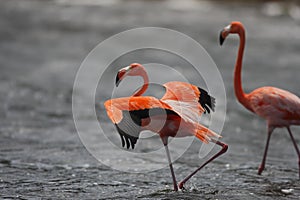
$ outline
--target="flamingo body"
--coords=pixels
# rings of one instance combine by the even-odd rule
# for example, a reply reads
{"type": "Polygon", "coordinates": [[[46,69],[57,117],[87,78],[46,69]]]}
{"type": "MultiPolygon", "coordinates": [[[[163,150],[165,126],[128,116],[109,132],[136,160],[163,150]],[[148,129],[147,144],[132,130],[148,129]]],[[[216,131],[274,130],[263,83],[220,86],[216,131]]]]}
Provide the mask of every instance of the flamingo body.
{"type": "Polygon", "coordinates": [[[286,127],[292,125],[300,125],[300,99],[295,95],[285,90],[273,87],[262,87],[255,90],[246,96],[248,100],[249,98],[249,102],[254,113],[267,120],[267,125],[275,127],[286,127]]]}
{"type": "Polygon", "coordinates": [[[121,138],[122,146],[134,149],[141,131],[145,130],[149,130],[158,134],[162,140],[165,147],[172,176],[175,191],[179,190],[177,184],[168,148],[168,137],[179,137],[194,136],[206,143],[212,142],[222,147],[221,150],[179,183],[179,188],[183,188],[184,183],[203,167],[216,158],[227,151],[227,145],[219,141],[220,135],[207,128],[199,123],[202,113],[209,113],[212,109],[214,112],[215,99],[209,95],[206,91],[198,87],[188,83],[174,81],[164,84],[166,91],[163,97],[159,99],[149,96],[142,96],[148,88],[148,76],[143,66],[137,63],[130,64],[130,66],[120,69],[116,77],[116,86],[127,76],[142,76],[144,83],[140,90],[134,93],[132,96],[107,100],[104,104],[109,118],[116,126],[118,132],[121,138]]]}
{"type": "Polygon", "coordinates": [[[199,123],[197,119],[198,115],[203,109],[197,111],[194,107],[177,107],[186,105],[186,102],[182,102],[170,100],[160,100],[154,97],[148,96],[133,97],[126,97],[113,99],[109,100],[104,103],[107,113],[112,122],[116,125],[122,140],[122,146],[125,146],[125,141],[128,149],[131,146],[133,150],[141,131],[148,130],[158,133],[161,138],[168,137],[178,137],[195,136],[205,143],[209,142],[212,137],[219,138],[220,136],[199,123]],[[164,120],[166,120],[164,124],[159,123],[164,120]],[[178,131],[180,127],[180,131],[178,131]]]}

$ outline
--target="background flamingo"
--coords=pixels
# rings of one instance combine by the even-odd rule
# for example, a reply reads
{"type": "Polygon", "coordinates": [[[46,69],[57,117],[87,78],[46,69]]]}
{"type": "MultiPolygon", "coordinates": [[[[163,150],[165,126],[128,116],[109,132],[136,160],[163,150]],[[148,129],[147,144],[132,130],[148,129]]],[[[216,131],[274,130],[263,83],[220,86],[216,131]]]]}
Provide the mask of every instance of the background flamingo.
{"type": "Polygon", "coordinates": [[[234,75],[234,82],[235,94],[239,102],[245,107],[252,112],[262,117],[266,120],[267,124],[267,131],[268,135],[262,162],[258,170],[258,174],[261,174],[265,167],[265,163],[270,139],[272,133],[275,128],[279,127],[279,128],[283,127],[287,128],[289,134],[298,155],[299,173],[300,178],[300,153],[297,145],[290,128],[291,125],[300,125],[300,99],[295,95],[287,91],[273,87],[262,87],[255,90],[248,94],[244,93],[242,88],[241,77],[241,72],[244,48],[245,46],[245,30],[243,24],[240,22],[233,22],[223,29],[220,34],[220,44],[222,45],[224,41],[229,34],[239,34],[240,42],[237,59],[236,61],[234,75]]]}
{"type": "Polygon", "coordinates": [[[221,146],[221,150],[179,183],[179,188],[182,189],[186,181],[187,181],[204,166],[219,156],[227,151],[227,145],[217,140],[220,136],[199,123],[199,117],[204,111],[210,112],[209,108],[214,109],[214,99],[204,90],[190,84],[181,82],[170,82],[165,84],[166,92],[162,99],[158,99],[150,96],[141,96],[147,89],[149,80],[146,71],[142,65],[135,63],[127,67],[120,69],[116,77],[116,86],[127,76],[140,76],[144,79],[144,83],[140,90],[133,94],[133,96],[113,99],[109,100],[104,103],[108,116],[116,126],[121,138],[122,146],[130,147],[134,148],[141,131],[145,130],[149,130],[159,134],[165,147],[174,186],[174,191],[178,190],[177,184],[168,147],[168,137],[175,137],[195,136],[202,141],[206,143],[211,142],[221,146]],[[163,121],[163,126],[156,125],[163,121]]]}

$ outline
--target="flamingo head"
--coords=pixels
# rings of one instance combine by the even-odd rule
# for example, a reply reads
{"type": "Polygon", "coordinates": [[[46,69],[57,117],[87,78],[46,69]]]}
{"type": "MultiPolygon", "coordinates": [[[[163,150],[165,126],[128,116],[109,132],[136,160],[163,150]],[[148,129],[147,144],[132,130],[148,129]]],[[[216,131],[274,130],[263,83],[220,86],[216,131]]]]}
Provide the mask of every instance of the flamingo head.
{"type": "Polygon", "coordinates": [[[239,34],[242,29],[244,29],[242,23],[237,21],[234,21],[229,25],[224,28],[223,29],[220,33],[219,38],[220,44],[221,46],[229,34],[239,34]]]}
{"type": "Polygon", "coordinates": [[[144,70],[144,68],[141,64],[137,63],[134,63],[130,64],[130,65],[119,70],[116,77],[116,81],[115,83],[118,88],[119,83],[127,76],[138,76],[140,75],[140,71],[143,70],[144,70]]]}

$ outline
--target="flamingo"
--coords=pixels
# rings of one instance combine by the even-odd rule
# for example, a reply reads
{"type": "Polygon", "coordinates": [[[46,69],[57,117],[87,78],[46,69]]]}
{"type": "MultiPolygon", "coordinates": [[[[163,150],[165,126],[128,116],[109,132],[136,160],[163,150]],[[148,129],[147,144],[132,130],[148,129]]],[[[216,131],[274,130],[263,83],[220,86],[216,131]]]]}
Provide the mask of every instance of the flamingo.
{"type": "Polygon", "coordinates": [[[259,176],[265,168],[266,159],[271,135],[275,128],[286,128],[288,132],[298,155],[299,173],[300,178],[300,154],[299,149],[290,128],[291,125],[300,125],[300,98],[288,91],[273,87],[263,87],[256,89],[250,93],[245,93],[242,88],[241,73],[243,55],[245,44],[245,28],[241,22],[234,21],[229,25],[224,28],[220,33],[220,45],[222,45],[224,41],[229,34],[238,34],[240,41],[237,59],[236,61],[234,73],[234,84],[235,94],[238,100],[245,108],[261,117],[265,119],[267,124],[267,139],[264,152],[263,158],[261,163],[258,169],[259,176]]]}
{"type": "Polygon", "coordinates": [[[204,90],[188,83],[180,82],[169,82],[164,85],[166,92],[161,99],[149,96],[140,96],[147,90],[149,82],[148,76],[145,69],[141,64],[134,63],[124,68],[120,69],[116,77],[116,87],[127,76],[141,76],[144,81],[143,86],[136,92],[132,96],[112,99],[108,100],[104,103],[109,119],[114,123],[121,138],[122,146],[134,149],[136,143],[139,137],[140,132],[144,130],[149,130],[159,135],[165,148],[173,182],[174,190],[178,192],[178,188],[183,189],[186,182],[195,174],[206,165],[227,151],[228,145],[218,140],[221,136],[202,125],[198,122],[199,118],[202,113],[210,113],[210,109],[214,110],[214,106],[215,100],[204,90]],[[222,147],[222,149],[184,179],[177,185],[177,183],[168,147],[168,137],[185,137],[187,136],[194,136],[205,143],[212,142],[222,147]],[[158,126],[156,122],[160,122],[163,121],[163,126],[158,126]]]}

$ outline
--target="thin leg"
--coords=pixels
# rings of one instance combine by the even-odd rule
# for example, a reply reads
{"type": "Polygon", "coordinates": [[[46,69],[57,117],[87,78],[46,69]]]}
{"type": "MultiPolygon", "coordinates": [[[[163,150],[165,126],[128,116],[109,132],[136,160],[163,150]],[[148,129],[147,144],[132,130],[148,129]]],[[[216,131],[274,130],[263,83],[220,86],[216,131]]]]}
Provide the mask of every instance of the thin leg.
{"type": "Polygon", "coordinates": [[[178,188],[176,179],[175,174],[173,168],[171,159],[168,147],[168,141],[167,143],[168,139],[166,138],[162,138],[163,144],[164,144],[167,156],[170,169],[173,181],[174,189],[174,191],[178,191],[178,188]]]}
{"type": "Polygon", "coordinates": [[[295,148],[298,155],[298,159],[299,173],[299,179],[300,177],[300,152],[296,142],[289,127],[287,127],[287,129],[289,133],[295,148]]]}
{"type": "Polygon", "coordinates": [[[228,145],[219,141],[212,140],[212,142],[213,142],[222,147],[222,149],[216,154],[207,161],[193,172],[185,178],[179,183],[179,188],[182,189],[185,183],[194,175],[205,166],[212,161],[227,151],[228,147],[228,145]]]}
{"type": "Polygon", "coordinates": [[[258,175],[261,175],[262,171],[265,169],[265,165],[267,154],[268,149],[269,145],[270,138],[272,133],[274,129],[275,128],[268,127],[268,134],[266,143],[265,147],[264,156],[263,154],[263,159],[260,166],[259,167],[258,171],[258,175]]]}

